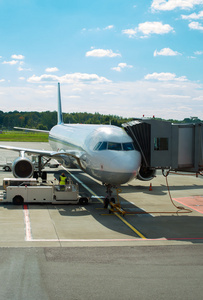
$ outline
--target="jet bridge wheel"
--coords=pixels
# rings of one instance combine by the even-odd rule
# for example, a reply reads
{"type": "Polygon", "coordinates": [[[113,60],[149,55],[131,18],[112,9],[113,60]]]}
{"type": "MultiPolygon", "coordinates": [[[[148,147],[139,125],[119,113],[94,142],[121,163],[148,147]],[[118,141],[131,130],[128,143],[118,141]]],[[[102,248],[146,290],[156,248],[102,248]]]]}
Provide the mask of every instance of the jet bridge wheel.
{"type": "Polygon", "coordinates": [[[13,204],[16,205],[20,205],[24,203],[24,198],[20,195],[16,195],[13,199],[13,204]]]}

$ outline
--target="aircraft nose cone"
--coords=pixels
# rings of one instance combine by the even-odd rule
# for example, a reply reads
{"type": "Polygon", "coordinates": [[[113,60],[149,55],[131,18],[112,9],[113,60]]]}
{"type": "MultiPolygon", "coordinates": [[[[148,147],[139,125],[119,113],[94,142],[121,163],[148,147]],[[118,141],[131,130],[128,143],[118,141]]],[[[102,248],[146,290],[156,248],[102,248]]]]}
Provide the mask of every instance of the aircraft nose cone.
{"type": "Polygon", "coordinates": [[[119,170],[117,171],[124,172],[134,172],[139,170],[141,161],[141,156],[139,152],[135,151],[131,152],[121,153],[125,155],[119,155],[112,160],[112,167],[113,167],[119,170]]]}
{"type": "Polygon", "coordinates": [[[141,154],[137,151],[130,151],[128,152],[122,153],[118,153],[118,155],[111,161],[109,166],[111,170],[114,170],[115,175],[112,181],[114,181],[120,184],[125,183],[133,179],[137,174],[139,170],[141,162],[141,154]]]}

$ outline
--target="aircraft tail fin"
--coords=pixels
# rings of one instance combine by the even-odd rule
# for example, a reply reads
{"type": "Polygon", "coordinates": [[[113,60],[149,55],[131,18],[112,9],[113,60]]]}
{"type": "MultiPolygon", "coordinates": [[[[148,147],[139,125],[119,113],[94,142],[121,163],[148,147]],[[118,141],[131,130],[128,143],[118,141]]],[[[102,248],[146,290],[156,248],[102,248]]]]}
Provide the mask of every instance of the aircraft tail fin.
{"type": "Polygon", "coordinates": [[[60,83],[58,83],[58,124],[63,124],[63,117],[62,113],[61,98],[60,87],[60,83]]]}

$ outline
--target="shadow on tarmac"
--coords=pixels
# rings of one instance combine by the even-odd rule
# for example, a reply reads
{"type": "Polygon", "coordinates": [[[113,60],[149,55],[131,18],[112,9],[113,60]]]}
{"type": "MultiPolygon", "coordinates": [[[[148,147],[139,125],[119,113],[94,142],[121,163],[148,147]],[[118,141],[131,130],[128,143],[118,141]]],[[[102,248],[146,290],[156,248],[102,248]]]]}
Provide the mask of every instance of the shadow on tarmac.
{"type": "MultiPolygon", "coordinates": [[[[152,191],[149,191],[150,182],[149,181],[149,186],[145,186],[137,185],[136,186],[128,184],[128,186],[122,186],[122,192],[127,193],[132,193],[141,192],[146,194],[159,195],[165,195],[168,193],[167,186],[162,184],[159,186],[152,183],[152,191]]],[[[203,187],[198,185],[190,184],[192,185],[180,185],[182,186],[175,185],[177,186],[169,185],[170,192],[171,191],[176,191],[196,189],[202,190],[203,187]]]]}
{"type": "MultiPolygon", "coordinates": [[[[138,212],[138,214],[126,215],[121,217],[148,239],[160,239],[185,241],[192,243],[203,243],[203,227],[202,216],[194,216],[179,214],[175,212],[169,216],[164,215],[160,216],[152,215],[148,213],[142,214],[143,210],[140,208],[120,197],[123,206],[129,211],[133,208],[133,212],[138,212]]],[[[123,222],[114,214],[109,214],[109,211],[103,208],[103,204],[97,199],[94,199],[93,202],[85,206],[77,205],[63,205],[41,204],[29,204],[29,210],[31,211],[37,209],[57,210],[62,217],[81,217],[81,227],[82,229],[83,217],[91,215],[95,220],[112,232],[112,239],[115,238],[114,232],[124,235],[124,239],[141,239],[132,229],[123,222]]],[[[85,176],[84,173],[79,170],[74,170],[73,173],[77,175],[81,181],[83,181],[89,188],[94,190],[96,185],[97,193],[98,194],[105,196],[105,187],[94,181],[89,177],[85,176]]],[[[147,187],[141,186],[136,187],[128,185],[121,188],[123,192],[135,192],[136,192],[137,187],[139,192],[152,193],[155,195],[162,195],[166,193],[166,186],[153,186],[153,191],[149,191],[147,187]]],[[[14,206],[13,204],[1,203],[0,205],[10,210],[22,210],[22,206],[14,206]]],[[[58,180],[62,171],[60,170],[54,173],[55,178],[58,180]]],[[[179,187],[175,186],[174,189],[186,188],[191,189],[191,186],[185,187],[179,187]]],[[[90,223],[89,233],[91,237],[92,230],[90,223]]],[[[64,172],[68,178],[70,177],[70,173],[64,172]]],[[[83,186],[80,186],[80,191],[85,190],[83,186]]],[[[102,238],[100,235],[96,238],[102,238]]],[[[199,186],[194,188],[200,188],[199,186]]]]}

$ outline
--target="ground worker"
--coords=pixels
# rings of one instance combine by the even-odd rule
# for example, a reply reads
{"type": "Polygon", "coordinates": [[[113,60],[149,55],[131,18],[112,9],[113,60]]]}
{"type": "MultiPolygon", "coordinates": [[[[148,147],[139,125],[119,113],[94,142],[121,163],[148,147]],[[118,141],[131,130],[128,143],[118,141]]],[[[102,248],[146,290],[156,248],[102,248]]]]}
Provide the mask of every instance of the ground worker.
{"type": "Polygon", "coordinates": [[[65,186],[67,182],[67,178],[64,173],[62,173],[59,178],[59,184],[65,186]]]}

